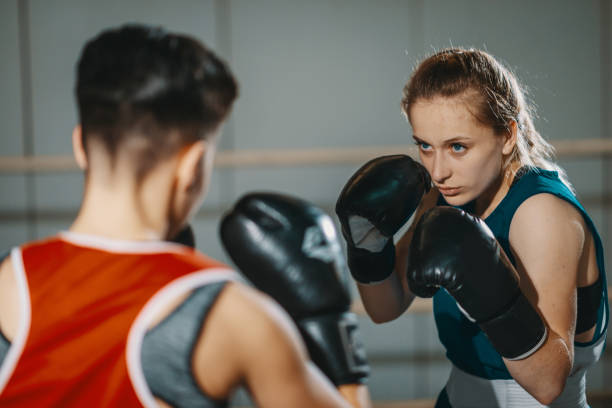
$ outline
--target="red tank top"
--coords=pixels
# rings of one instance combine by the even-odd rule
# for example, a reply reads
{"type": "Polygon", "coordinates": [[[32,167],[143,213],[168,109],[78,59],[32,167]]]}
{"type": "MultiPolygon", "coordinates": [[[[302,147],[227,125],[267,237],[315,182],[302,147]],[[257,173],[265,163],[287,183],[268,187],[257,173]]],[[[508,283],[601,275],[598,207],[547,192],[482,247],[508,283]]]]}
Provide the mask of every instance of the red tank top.
{"type": "MultiPolygon", "coordinates": [[[[4,377],[8,379],[3,390],[0,380],[0,407],[141,407],[137,393],[129,377],[126,360],[126,347],[129,331],[140,311],[153,295],[174,280],[203,270],[226,269],[224,265],[182,245],[160,242],[150,243],[122,242],[69,233],[65,233],[50,239],[21,246],[21,265],[16,265],[13,253],[13,266],[17,275],[21,274],[25,279],[23,302],[27,313],[27,298],[29,294],[30,328],[23,327],[21,340],[18,333],[13,340],[13,347],[23,342],[23,351],[14,356],[13,368],[3,365],[4,377]]],[[[4,363],[8,363],[10,350],[4,363]]]]}

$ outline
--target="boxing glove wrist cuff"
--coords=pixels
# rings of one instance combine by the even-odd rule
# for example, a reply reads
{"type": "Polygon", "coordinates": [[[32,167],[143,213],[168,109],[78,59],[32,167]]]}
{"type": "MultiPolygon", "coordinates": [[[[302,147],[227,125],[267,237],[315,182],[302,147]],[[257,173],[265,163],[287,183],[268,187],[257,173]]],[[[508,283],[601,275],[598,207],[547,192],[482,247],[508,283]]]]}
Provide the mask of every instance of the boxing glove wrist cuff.
{"type": "Polygon", "coordinates": [[[373,252],[350,245],[347,247],[347,254],[349,269],[353,277],[357,282],[365,284],[379,282],[385,280],[392,274],[395,263],[395,248],[392,239],[389,239],[384,248],[379,252],[373,252]]]}
{"type": "Polygon", "coordinates": [[[366,356],[365,349],[360,337],[357,317],[352,312],[343,312],[301,319],[296,322],[305,342],[312,360],[335,385],[363,383],[367,379],[370,371],[366,356]]]}
{"type": "Polygon", "coordinates": [[[485,322],[479,322],[480,326],[496,350],[505,358],[511,360],[518,360],[526,358],[536,352],[544,343],[547,337],[547,328],[537,311],[536,311],[521,291],[516,300],[510,308],[500,315],[493,318],[485,322]]]}

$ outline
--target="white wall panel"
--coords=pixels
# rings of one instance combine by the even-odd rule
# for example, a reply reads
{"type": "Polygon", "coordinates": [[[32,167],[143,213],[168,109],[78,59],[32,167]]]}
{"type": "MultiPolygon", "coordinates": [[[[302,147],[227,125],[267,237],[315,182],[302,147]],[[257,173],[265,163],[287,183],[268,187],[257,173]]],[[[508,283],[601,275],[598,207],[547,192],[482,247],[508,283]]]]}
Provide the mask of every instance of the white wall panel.
{"type": "Polygon", "coordinates": [[[255,2],[245,0],[232,2],[231,15],[232,61],[241,82],[241,96],[235,112],[235,148],[267,148],[390,144],[405,141],[407,132],[399,107],[402,86],[407,76],[410,55],[413,46],[409,27],[412,17],[409,3],[400,1],[386,1],[383,6],[379,2],[359,1],[343,2],[317,1],[307,2],[270,0],[255,2]]]}
{"type": "Polygon", "coordinates": [[[15,211],[24,210],[29,205],[26,190],[25,176],[18,174],[0,174],[0,211],[15,211]]]}
{"type": "MultiPolygon", "coordinates": [[[[401,91],[408,74],[415,41],[411,24],[415,17],[408,2],[388,1],[383,4],[365,1],[337,2],[324,1],[294,2],[268,0],[262,2],[232,1],[231,13],[232,63],[241,84],[241,95],[233,116],[233,144],[236,149],[269,149],[396,144],[409,142],[409,128],[400,112],[401,91]]],[[[264,189],[296,194],[313,201],[334,202],[341,188],[352,172],[345,166],[301,166],[296,168],[240,169],[235,172],[235,197],[249,190],[264,189]]]]}
{"type": "Polygon", "coordinates": [[[209,256],[222,262],[224,262],[233,267],[231,261],[224,251],[220,240],[218,231],[221,214],[219,213],[207,213],[195,217],[191,224],[195,235],[196,247],[201,251],[209,256]]]}
{"type": "MultiPolygon", "coordinates": [[[[0,2],[0,47],[2,51],[3,59],[0,65],[0,156],[9,155],[21,155],[23,151],[22,106],[20,60],[19,28],[18,24],[19,20],[17,0],[7,0],[0,2]]],[[[24,210],[27,204],[25,176],[16,174],[0,174],[0,211],[9,211],[13,213],[24,210]]],[[[27,226],[25,222],[7,220],[0,223],[0,249],[19,243],[27,237],[27,226]]]]}
{"type": "Polygon", "coordinates": [[[354,165],[341,166],[337,165],[322,165],[318,166],[304,166],[284,168],[263,168],[247,170],[235,170],[235,181],[236,197],[250,191],[270,191],[299,196],[303,199],[323,205],[327,204],[332,208],[343,186],[358,167],[354,165]]]}
{"type": "Polygon", "coordinates": [[[18,15],[17,0],[5,0],[0,3],[0,48],[2,52],[2,62],[0,66],[0,155],[17,155],[23,153],[22,130],[22,106],[21,83],[18,15]]]}
{"type": "Polygon", "coordinates": [[[94,0],[64,0],[56,1],[34,0],[30,2],[33,96],[34,101],[33,112],[34,116],[35,150],[37,154],[63,154],[71,152],[70,141],[71,130],[76,122],[76,110],[73,94],[75,65],[85,42],[105,28],[117,26],[126,23],[135,22],[162,25],[168,29],[188,33],[214,47],[215,26],[213,1],[183,0],[170,2],[162,0],[147,1],[131,0],[111,0],[102,2],[94,0]]]}
{"type": "Polygon", "coordinates": [[[424,22],[425,34],[425,49],[446,47],[450,45],[484,48],[507,63],[531,90],[531,96],[537,104],[539,115],[535,125],[548,139],[570,139],[599,137],[600,117],[600,46],[599,1],[548,0],[535,2],[527,0],[521,0],[510,2],[502,0],[462,0],[454,1],[434,0],[425,2],[424,22]]]}
{"type": "Polygon", "coordinates": [[[28,222],[20,220],[16,220],[14,221],[2,221],[2,226],[0,229],[0,253],[10,249],[11,247],[19,245],[28,239],[28,222]]]}

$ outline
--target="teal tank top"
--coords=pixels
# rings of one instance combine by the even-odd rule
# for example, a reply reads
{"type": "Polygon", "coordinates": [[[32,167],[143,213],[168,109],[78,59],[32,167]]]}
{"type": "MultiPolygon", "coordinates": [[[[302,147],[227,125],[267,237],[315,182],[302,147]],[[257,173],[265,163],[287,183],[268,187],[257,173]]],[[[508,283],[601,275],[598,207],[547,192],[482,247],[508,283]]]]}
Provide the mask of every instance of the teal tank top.
{"type": "MultiPolygon", "coordinates": [[[[595,343],[606,333],[609,311],[603,249],[600,237],[591,219],[570,189],[561,181],[557,172],[537,169],[529,169],[513,184],[505,197],[492,213],[484,220],[512,262],[516,266],[515,260],[510,249],[509,238],[510,223],[515,212],[524,201],[535,194],[544,193],[552,194],[570,203],[581,213],[593,236],[596,247],[596,257],[602,284],[602,292],[597,321],[596,334],[593,340],[586,344],[576,342],[576,346],[584,346],[595,343]]],[[[459,309],[453,297],[445,289],[440,289],[433,297],[434,313],[439,337],[446,350],[447,357],[455,366],[468,373],[485,379],[512,379],[500,355],[494,348],[478,325],[467,319],[459,309]]],[[[470,212],[472,205],[468,204],[460,208],[470,212]]],[[[438,205],[448,205],[441,197],[438,205]]]]}

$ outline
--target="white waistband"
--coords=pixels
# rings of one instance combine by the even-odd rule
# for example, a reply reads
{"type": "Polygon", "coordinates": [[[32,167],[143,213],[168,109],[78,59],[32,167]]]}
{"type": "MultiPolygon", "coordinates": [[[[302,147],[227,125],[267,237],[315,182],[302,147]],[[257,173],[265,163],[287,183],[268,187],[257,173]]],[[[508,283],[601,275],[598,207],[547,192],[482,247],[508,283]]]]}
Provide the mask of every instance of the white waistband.
{"type": "MultiPolygon", "coordinates": [[[[446,391],[452,408],[490,408],[494,407],[505,408],[540,408],[545,406],[541,404],[514,380],[490,380],[471,375],[453,366],[446,387],[446,391]]],[[[585,369],[576,372],[568,378],[563,392],[554,402],[546,407],[565,408],[588,408],[585,393],[585,369]]]]}

